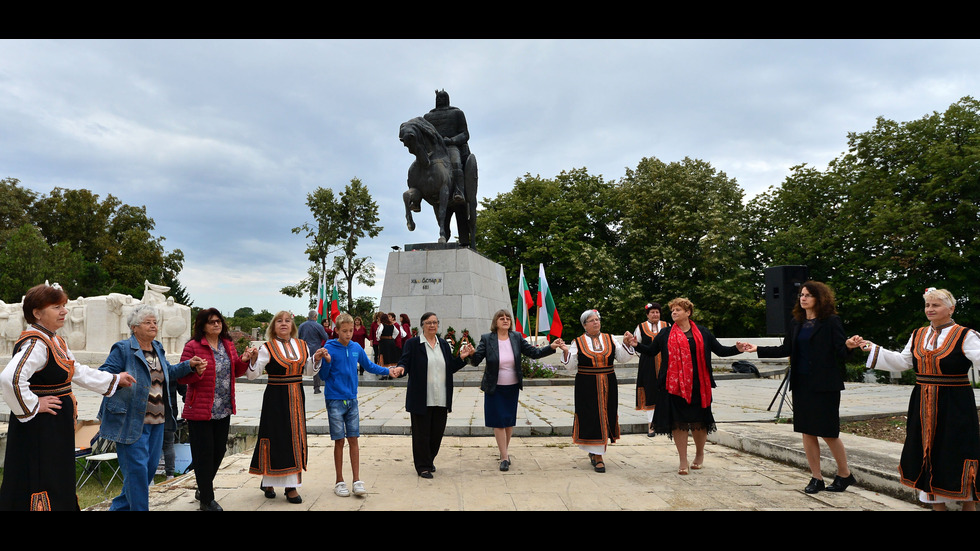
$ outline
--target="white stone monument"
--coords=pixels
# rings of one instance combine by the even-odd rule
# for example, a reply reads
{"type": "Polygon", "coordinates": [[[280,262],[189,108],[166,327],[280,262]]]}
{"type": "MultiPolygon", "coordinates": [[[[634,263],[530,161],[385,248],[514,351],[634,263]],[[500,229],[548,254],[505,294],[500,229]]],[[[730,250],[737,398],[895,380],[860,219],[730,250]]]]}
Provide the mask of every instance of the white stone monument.
{"type": "Polygon", "coordinates": [[[458,339],[464,329],[468,329],[472,338],[477,341],[480,335],[489,331],[491,317],[497,310],[504,309],[514,314],[505,271],[501,265],[468,248],[458,248],[453,245],[426,244],[422,245],[406,245],[405,251],[389,252],[380,304],[380,311],[408,314],[412,327],[418,327],[421,314],[434,311],[440,321],[439,333],[443,335],[450,326],[454,328],[458,339]]]}
{"type": "MultiPolygon", "coordinates": [[[[95,367],[103,363],[113,343],[130,337],[131,332],[125,321],[129,314],[140,302],[154,305],[159,311],[157,340],[163,345],[168,355],[179,355],[190,336],[191,324],[189,307],[175,303],[173,297],[166,297],[169,287],[151,284],[146,280],[142,299],[138,300],[129,295],[114,293],[105,296],[78,297],[67,302],[68,313],[65,324],[57,333],[68,342],[69,348],[80,362],[95,367]]],[[[0,302],[0,360],[4,366],[11,356],[13,344],[27,326],[23,314],[22,303],[6,304],[0,302]]]]}

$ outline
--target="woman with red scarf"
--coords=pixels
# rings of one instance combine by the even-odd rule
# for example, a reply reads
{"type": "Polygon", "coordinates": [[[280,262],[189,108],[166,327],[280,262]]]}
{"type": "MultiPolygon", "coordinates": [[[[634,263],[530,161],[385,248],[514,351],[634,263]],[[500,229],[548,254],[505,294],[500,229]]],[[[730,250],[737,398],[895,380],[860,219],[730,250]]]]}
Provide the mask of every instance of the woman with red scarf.
{"type": "Polygon", "coordinates": [[[717,430],[711,410],[712,388],[716,386],[713,378],[711,364],[711,352],[723,357],[736,355],[741,351],[735,346],[723,346],[707,328],[696,325],[691,319],[694,307],[692,302],[685,298],[676,298],[668,304],[674,324],[668,330],[660,331],[649,345],[637,342],[635,337],[627,332],[627,338],[641,353],[660,354],[662,366],[658,377],[658,396],[653,422],[655,434],[666,434],[674,441],[679,457],[678,475],[688,475],[688,469],[701,470],[704,460],[704,448],[708,433],[717,430]],[[689,430],[693,435],[697,453],[692,464],[687,461],[687,446],[689,430]]]}

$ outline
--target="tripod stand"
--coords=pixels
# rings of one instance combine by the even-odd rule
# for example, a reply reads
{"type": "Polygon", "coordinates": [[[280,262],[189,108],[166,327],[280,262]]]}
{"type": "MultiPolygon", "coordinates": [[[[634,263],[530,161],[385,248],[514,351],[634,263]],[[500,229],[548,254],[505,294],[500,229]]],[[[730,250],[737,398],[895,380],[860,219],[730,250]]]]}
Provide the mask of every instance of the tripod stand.
{"type": "MultiPolygon", "coordinates": [[[[780,398],[779,406],[774,420],[778,423],[783,405],[786,400],[786,395],[789,385],[791,367],[787,366],[784,372],[784,376],[782,381],[771,401],[766,411],[770,411],[777,398],[780,398]]],[[[790,402],[790,408],[792,408],[792,402],[790,402]]]]}

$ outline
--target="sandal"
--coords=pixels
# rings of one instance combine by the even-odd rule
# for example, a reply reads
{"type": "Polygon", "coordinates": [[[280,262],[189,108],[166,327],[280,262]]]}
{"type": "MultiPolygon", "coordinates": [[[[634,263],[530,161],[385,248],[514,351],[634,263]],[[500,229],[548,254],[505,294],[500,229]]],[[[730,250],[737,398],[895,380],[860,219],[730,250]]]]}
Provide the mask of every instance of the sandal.
{"type": "Polygon", "coordinates": [[[597,463],[595,454],[590,452],[588,455],[591,463],[593,467],[595,467],[597,463]]]}
{"type": "Polygon", "coordinates": [[[604,473],[605,469],[604,462],[600,460],[596,462],[594,468],[595,472],[600,473],[604,473]]]}

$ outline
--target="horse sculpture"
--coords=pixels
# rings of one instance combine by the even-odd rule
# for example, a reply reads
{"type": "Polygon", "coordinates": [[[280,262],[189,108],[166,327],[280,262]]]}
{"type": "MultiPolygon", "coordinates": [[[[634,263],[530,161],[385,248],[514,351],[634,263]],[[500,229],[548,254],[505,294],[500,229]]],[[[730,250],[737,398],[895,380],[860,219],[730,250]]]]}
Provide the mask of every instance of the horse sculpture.
{"type": "Polygon", "coordinates": [[[413,232],[416,227],[411,212],[420,212],[422,198],[433,207],[439,228],[439,243],[446,243],[451,236],[451,218],[455,214],[460,244],[465,247],[475,247],[476,223],[477,167],[475,155],[470,154],[463,162],[465,204],[452,204],[452,168],[449,154],[442,137],[432,124],[420,116],[401,124],[398,138],[415,158],[408,171],[407,183],[409,189],[403,194],[406,210],[407,228],[413,232]]]}

